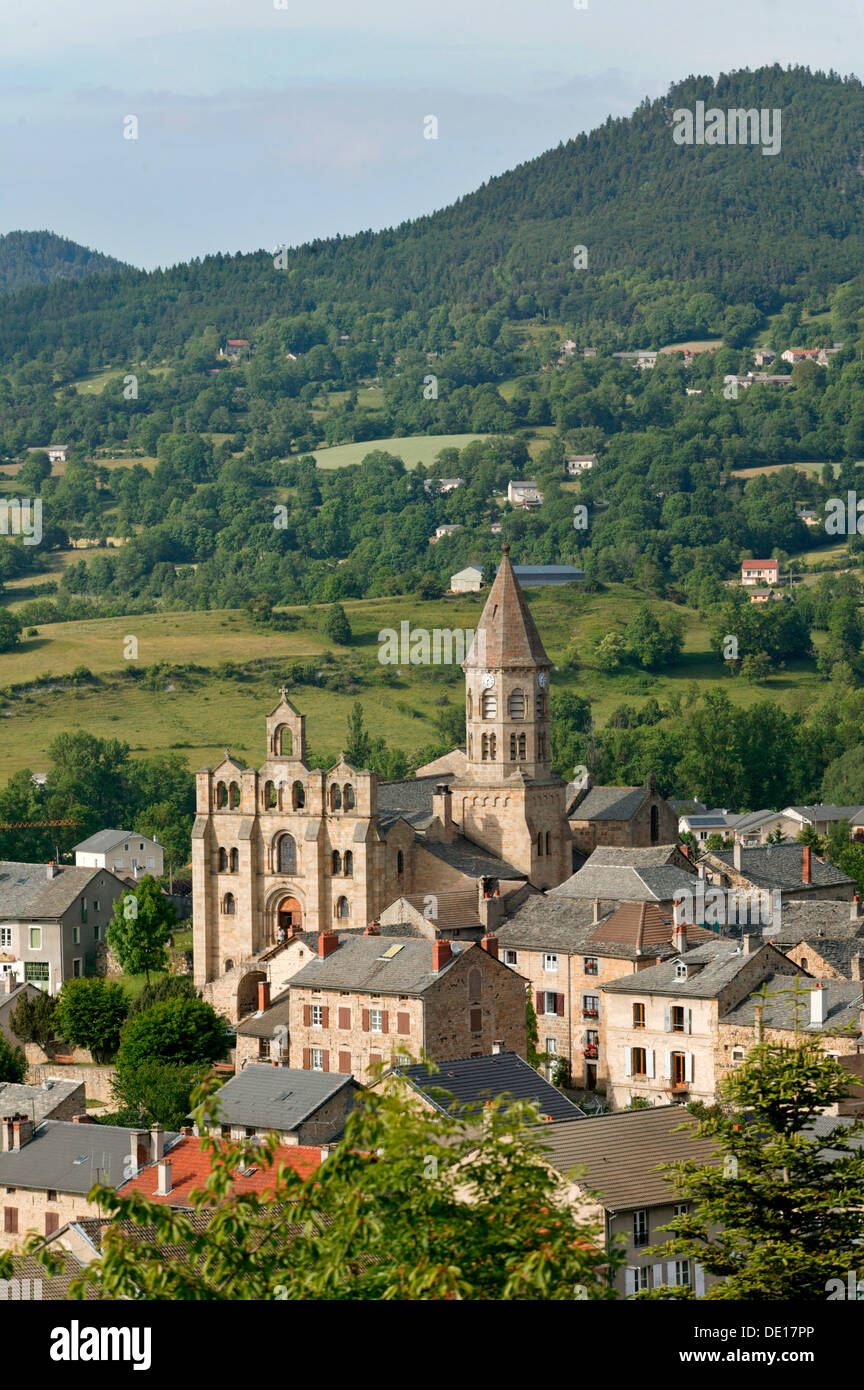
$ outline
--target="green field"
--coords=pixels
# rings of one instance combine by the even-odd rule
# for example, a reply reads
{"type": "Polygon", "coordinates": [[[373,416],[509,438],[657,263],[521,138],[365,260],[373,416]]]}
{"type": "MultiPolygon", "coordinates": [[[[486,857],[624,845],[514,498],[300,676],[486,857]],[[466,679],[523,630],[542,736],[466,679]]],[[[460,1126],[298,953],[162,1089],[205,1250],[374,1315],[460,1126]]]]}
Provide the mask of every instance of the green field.
{"type": "MultiPolygon", "coordinates": [[[[83,663],[100,679],[100,685],[31,687],[0,702],[0,780],[22,767],[45,771],[48,745],[59,733],[78,728],[127,741],[138,754],[179,749],[192,768],[218,763],[227,747],[253,764],[264,760],[264,718],[276,702],[282,664],[313,660],[329,650],[341,665],[349,664],[354,676],[338,691],[305,684],[291,696],[307,718],[307,740],[312,751],[336,757],[344,742],[348,715],[356,699],[363,705],[369,728],[410,753],[436,740],[435,719],[442,704],[462,706],[464,685],[460,668],[397,667],[394,683],[385,685],[377,658],[379,631],[409,621],[413,627],[474,629],[482,611],[483,595],[460,595],[426,603],[409,597],[362,600],[344,603],[354,633],[350,648],[333,647],[315,629],[315,610],[296,609],[305,625],[292,633],[253,628],[242,611],[166,614],[43,625],[18,653],[0,654],[0,690],[45,675],[61,678],[83,663]],[[139,667],[161,662],[201,666],[201,672],[168,674],[154,689],[126,677],[122,646],[128,634],[139,638],[139,667]],[[263,663],[270,669],[242,671],[243,661],[263,663]],[[231,676],[218,668],[226,661],[241,667],[231,676]]],[[[733,679],[708,650],[708,632],[693,610],[676,608],[687,620],[685,645],[679,665],[655,677],[646,673],[604,674],[589,666],[591,638],[623,629],[644,594],[628,585],[609,585],[601,594],[585,595],[571,588],[530,590],[528,600],[551,659],[562,667],[554,676],[555,689],[570,688],[590,699],[595,720],[602,724],[623,700],[640,707],[651,694],[662,700],[677,691],[722,684],[736,704],[771,698],[788,709],[807,711],[824,697],[826,687],[807,663],[798,663],[757,685],[733,679]],[[582,665],[575,669],[564,664],[574,649],[582,665]]],[[[323,658],[320,670],[334,669],[323,658]]]]}
{"type": "Polygon", "coordinates": [[[432,465],[439,451],[444,448],[462,449],[472,442],[489,438],[487,434],[463,434],[394,437],[358,442],[318,449],[312,452],[318,467],[326,469],[340,468],[361,463],[366,455],[378,449],[402,458],[407,468],[432,465]]]}

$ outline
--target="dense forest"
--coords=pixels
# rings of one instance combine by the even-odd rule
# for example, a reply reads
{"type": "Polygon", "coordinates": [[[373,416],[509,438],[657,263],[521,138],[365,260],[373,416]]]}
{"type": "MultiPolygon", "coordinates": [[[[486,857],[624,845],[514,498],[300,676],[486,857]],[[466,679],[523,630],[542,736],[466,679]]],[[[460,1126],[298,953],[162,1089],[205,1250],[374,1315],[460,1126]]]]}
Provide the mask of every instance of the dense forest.
{"type": "Polygon", "coordinates": [[[122,268],[122,263],[111,257],[91,250],[72,241],[48,231],[30,232],[14,231],[0,236],[0,293],[10,293],[28,286],[48,284],[58,280],[79,281],[88,275],[122,268]]]}

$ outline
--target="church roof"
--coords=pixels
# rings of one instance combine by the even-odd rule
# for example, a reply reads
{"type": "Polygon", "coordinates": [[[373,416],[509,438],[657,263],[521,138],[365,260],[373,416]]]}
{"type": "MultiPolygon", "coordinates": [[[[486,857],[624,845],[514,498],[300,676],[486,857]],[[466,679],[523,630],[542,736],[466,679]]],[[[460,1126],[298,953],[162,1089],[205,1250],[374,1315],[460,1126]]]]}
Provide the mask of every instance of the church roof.
{"type": "Polygon", "coordinates": [[[551,666],[509,558],[509,545],[504,544],[501,564],[487,599],[465,667],[501,668],[511,666],[551,666]]]}

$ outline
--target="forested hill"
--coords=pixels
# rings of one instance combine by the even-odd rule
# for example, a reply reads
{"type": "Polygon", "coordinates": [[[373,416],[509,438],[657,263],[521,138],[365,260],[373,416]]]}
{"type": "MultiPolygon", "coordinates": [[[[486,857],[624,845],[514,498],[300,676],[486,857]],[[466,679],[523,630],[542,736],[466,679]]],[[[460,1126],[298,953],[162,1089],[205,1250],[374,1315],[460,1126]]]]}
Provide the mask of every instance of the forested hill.
{"type": "Polygon", "coordinates": [[[0,237],[0,293],[10,293],[32,285],[46,285],[58,280],[76,282],[94,273],[124,268],[121,262],[48,231],[14,231],[0,237]]]}
{"type": "MultiPolygon", "coordinates": [[[[857,274],[864,259],[864,90],[860,81],[776,66],[719,78],[689,77],[660,100],[645,101],[631,117],[606,123],[489,182],[447,209],[389,230],[314,242],[286,253],[284,268],[274,268],[272,247],[244,257],[222,255],[148,274],[133,271],[23,291],[4,304],[3,361],[84,349],[95,365],[155,354],[171,356],[203,328],[251,337],[265,321],[284,325],[283,345],[305,351],[303,315],[364,339],[364,316],[405,321],[406,342],[433,348],[441,315],[498,309],[504,318],[527,319],[539,313],[577,326],[586,344],[643,346],[721,329],[724,311],[775,313],[784,303],[826,293],[857,274]],[[778,108],[782,113],[782,148],[774,157],[750,146],[679,145],[672,139],[672,112],[700,100],[724,108],[778,108]],[[588,270],[573,269],[573,246],[588,247],[588,270]]],[[[569,116],[562,105],[562,131],[569,116]]]]}

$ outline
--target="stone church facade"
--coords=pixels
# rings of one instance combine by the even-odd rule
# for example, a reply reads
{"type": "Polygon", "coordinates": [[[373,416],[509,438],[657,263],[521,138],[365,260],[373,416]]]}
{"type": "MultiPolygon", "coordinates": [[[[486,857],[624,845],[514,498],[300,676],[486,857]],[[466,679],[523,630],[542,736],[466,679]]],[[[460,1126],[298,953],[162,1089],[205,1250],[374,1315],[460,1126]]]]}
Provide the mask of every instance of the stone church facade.
{"type": "Polygon", "coordinates": [[[550,771],[550,663],[513,571],[506,546],[466,663],[466,763],[462,771],[386,784],[370,771],[351,767],[343,758],[327,771],[306,766],[305,721],[284,691],[266,721],[267,757],[259,769],[243,769],[229,754],[218,767],[197,773],[195,822],[193,830],[194,971],[196,985],[234,1021],[257,1008],[257,984],[269,977],[269,960],[295,932],[361,930],[399,898],[475,889],[481,879],[494,891],[526,885],[545,890],[565,880],[572,870],[572,837],[566,815],[567,785],[550,771]]]}

